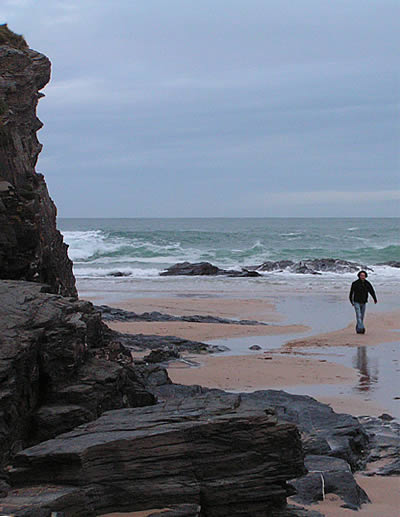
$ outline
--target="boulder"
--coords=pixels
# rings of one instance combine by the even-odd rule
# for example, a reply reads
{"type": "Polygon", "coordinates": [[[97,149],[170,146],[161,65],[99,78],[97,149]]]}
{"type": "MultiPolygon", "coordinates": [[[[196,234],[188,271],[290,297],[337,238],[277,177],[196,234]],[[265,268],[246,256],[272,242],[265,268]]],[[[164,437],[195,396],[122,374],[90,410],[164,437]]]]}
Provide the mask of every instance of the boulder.
{"type": "MultiPolygon", "coordinates": [[[[305,455],[311,455],[329,456],[344,459],[350,466],[352,471],[364,466],[371,446],[372,432],[353,416],[334,412],[331,407],[326,404],[321,403],[309,396],[291,394],[281,390],[264,390],[241,394],[241,398],[250,406],[256,408],[262,408],[266,404],[274,410],[279,420],[295,424],[300,431],[305,455]]],[[[200,386],[187,386],[175,384],[164,384],[155,387],[154,392],[160,400],[176,400],[202,396],[207,393],[211,396],[219,396],[222,390],[205,388],[200,386]]],[[[380,427],[379,437],[375,438],[379,444],[380,449],[386,445],[389,452],[396,453],[398,444],[397,435],[390,435],[380,427]]],[[[383,426],[381,419],[373,419],[379,422],[383,426]]],[[[372,428],[378,430],[377,426],[372,428]]]]}
{"type": "Polygon", "coordinates": [[[137,511],[149,508],[166,508],[170,505],[193,505],[201,506],[201,515],[213,517],[238,516],[287,515],[286,498],[291,492],[286,481],[305,473],[300,436],[294,424],[279,423],[267,405],[256,408],[238,395],[223,393],[216,394],[206,393],[195,398],[168,401],[144,408],[115,410],[105,413],[97,420],[19,453],[10,472],[12,490],[9,496],[0,501],[0,510],[4,513],[13,511],[16,516],[27,515],[27,508],[31,511],[30,515],[48,515],[44,511],[64,511],[66,516],[89,517],[113,511],[137,511]],[[21,507],[24,500],[24,510],[17,510],[21,507]],[[36,497],[41,489],[41,498],[36,497]]]}
{"type": "Polygon", "coordinates": [[[325,456],[308,455],[305,459],[305,465],[308,471],[307,475],[295,480],[291,481],[291,485],[295,487],[296,493],[292,499],[303,504],[309,504],[320,501],[325,499],[326,494],[333,493],[339,496],[343,500],[347,507],[354,509],[359,509],[362,504],[370,501],[365,491],[357,484],[351,471],[350,465],[344,460],[336,458],[325,456]]]}
{"type": "Polygon", "coordinates": [[[171,276],[186,275],[190,276],[209,275],[218,275],[222,270],[216,266],[213,265],[208,262],[193,263],[185,262],[181,262],[183,263],[178,263],[170,267],[165,271],[160,273],[160,276],[171,276]]]}

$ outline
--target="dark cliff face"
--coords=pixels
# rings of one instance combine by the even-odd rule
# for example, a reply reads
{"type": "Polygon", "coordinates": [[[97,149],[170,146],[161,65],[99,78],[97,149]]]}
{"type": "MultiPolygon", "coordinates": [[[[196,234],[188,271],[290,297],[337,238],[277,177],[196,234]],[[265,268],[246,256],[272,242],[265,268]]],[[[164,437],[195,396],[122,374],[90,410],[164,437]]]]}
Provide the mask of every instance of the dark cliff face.
{"type": "Polygon", "coordinates": [[[43,125],[35,114],[38,101],[43,95],[39,91],[49,82],[51,65],[47,57],[28,48],[23,39],[19,39],[3,25],[0,29],[0,279],[20,279],[45,283],[49,284],[55,292],[67,296],[76,296],[75,279],[72,272],[72,264],[67,255],[67,246],[56,226],[56,208],[49,195],[44,177],[34,170],[42,147],[37,138],[36,133],[43,125]]]}

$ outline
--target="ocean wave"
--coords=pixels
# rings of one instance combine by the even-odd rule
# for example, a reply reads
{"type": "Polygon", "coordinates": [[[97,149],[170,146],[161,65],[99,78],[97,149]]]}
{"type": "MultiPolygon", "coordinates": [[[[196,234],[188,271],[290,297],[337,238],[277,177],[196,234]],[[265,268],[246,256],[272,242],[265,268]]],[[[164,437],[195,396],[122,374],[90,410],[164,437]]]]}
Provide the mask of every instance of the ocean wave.
{"type": "MultiPolygon", "coordinates": [[[[129,272],[132,276],[153,275],[178,262],[197,262],[208,261],[223,269],[238,269],[242,267],[259,265],[268,260],[290,260],[297,261],[309,259],[332,257],[348,260],[374,267],[374,264],[399,260],[400,254],[400,244],[393,237],[394,233],[388,233],[379,240],[372,239],[373,232],[349,236],[343,231],[336,235],[329,226],[329,231],[322,234],[311,229],[307,232],[301,231],[280,231],[270,236],[261,232],[248,235],[244,232],[171,231],[167,232],[155,231],[142,232],[126,231],[106,231],[105,229],[64,231],[64,238],[69,247],[69,255],[74,263],[74,268],[77,275],[105,275],[115,272],[129,272]]],[[[359,227],[348,227],[348,231],[355,231],[359,227]]]]}

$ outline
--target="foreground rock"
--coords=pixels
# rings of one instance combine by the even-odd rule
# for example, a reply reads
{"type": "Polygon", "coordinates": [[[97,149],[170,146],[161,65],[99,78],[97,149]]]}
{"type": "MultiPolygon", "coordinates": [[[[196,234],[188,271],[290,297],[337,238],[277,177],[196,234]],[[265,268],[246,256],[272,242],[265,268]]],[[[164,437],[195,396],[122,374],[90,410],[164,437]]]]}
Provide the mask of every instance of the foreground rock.
{"type": "MultiPolygon", "coordinates": [[[[355,509],[368,500],[367,494],[359,487],[354,478],[353,472],[364,467],[369,457],[370,444],[373,432],[365,428],[356,418],[346,414],[337,414],[328,405],[323,404],[308,396],[293,395],[280,390],[264,390],[251,393],[241,393],[242,401],[250,407],[261,409],[267,405],[273,409],[279,420],[295,424],[300,432],[305,458],[305,463],[311,472],[305,476],[290,482],[299,492],[293,499],[302,504],[308,504],[322,499],[326,493],[333,493],[343,498],[348,507],[355,509]],[[326,481],[322,490],[321,474],[326,481]]],[[[154,391],[161,400],[176,400],[202,396],[206,393],[219,397],[221,390],[211,390],[197,386],[187,386],[170,384],[158,386],[154,391]]],[[[379,443],[385,442],[384,435],[379,443]]]]}
{"type": "MultiPolygon", "coordinates": [[[[280,420],[295,424],[300,429],[305,454],[333,456],[344,459],[350,465],[352,470],[356,470],[364,465],[368,452],[370,439],[366,430],[359,420],[351,415],[335,413],[328,405],[321,403],[309,396],[294,395],[281,390],[262,390],[254,392],[241,394],[242,399],[248,404],[255,408],[261,408],[266,404],[273,409],[280,420]]],[[[206,393],[213,394],[217,397],[224,391],[216,389],[210,389],[197,386],[187,386],[175,384],[170,384],[156,387],[155,393],[160,400],[176,400],[199,396],[206,393]]]]}
{"type": "Polygon", "coordinates": [[[199,505],[203,516],[244,516],[287,515],[286,498],[291,492],[287,484],[287,480],[304,474],[303,457],[299,433],[294,425],[278,422],[266,403],[256,407],[239,395],[206,393],[195,398],[172,400],[148,408],[127,409],[108,412],[94,422],[79,427],[73,431],[19,453],[10,474],[13,490],[0,504],[1,512],[14,512],[16,516],[31,515],[47,517],[50,511],[64,511],[67,517],[93,516],[110,511],[134,511],[149,508],[164,508],[171,504],[199,505]]]}
{"type": "Polygon", "coordinates": [[[51,286],[53,291],[67,296],[76,296],[75,280],[72,271],[72,264],[67,255],[67,247],[63,242],[62,236],[56,227],[56,208],[49,195],[43,176],[34,170],[42,147],[37,138],[36,133],[43,125],[35,114],[38,101],[44,95],[38,92],[48,83],[50,76],[50,63],[47,57],[29,48],[23,38],[14,34],[4,25],[0,25],[0,279],[20,279],[45,283],[51,286]]]}
{"type": "Polygon", "coordinates": [[[109,338],[108,329],[90,303],[47,293],[47,287],[40,284],[20,281],[0,281],[0,463],[7,461],[17,450],[75,427],[79,424],[97,418],[103,411],[115,408],[147,405],[155,403],[155,398],[145,387],[146,372],[132,367],[130,353],[119,343],[109,338]]]}

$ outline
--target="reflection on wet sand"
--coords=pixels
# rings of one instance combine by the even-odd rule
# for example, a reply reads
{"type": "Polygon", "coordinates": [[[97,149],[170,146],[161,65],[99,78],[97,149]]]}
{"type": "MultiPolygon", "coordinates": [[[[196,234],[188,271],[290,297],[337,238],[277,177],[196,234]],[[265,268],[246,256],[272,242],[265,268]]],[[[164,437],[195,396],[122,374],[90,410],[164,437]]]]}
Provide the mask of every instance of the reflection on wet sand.
{"type": "Polygon", "coordinates": [[[356,354],[353,358],[353,367],[358,369],[361,375],[358,384],[354,389],[361,392],[367,392],[373,390],[378,381],[379,373],[379,365],[378,358],[372,358],[368,357],[367,348],[366,346],[361,346],[357,348],[356,354]]]}

